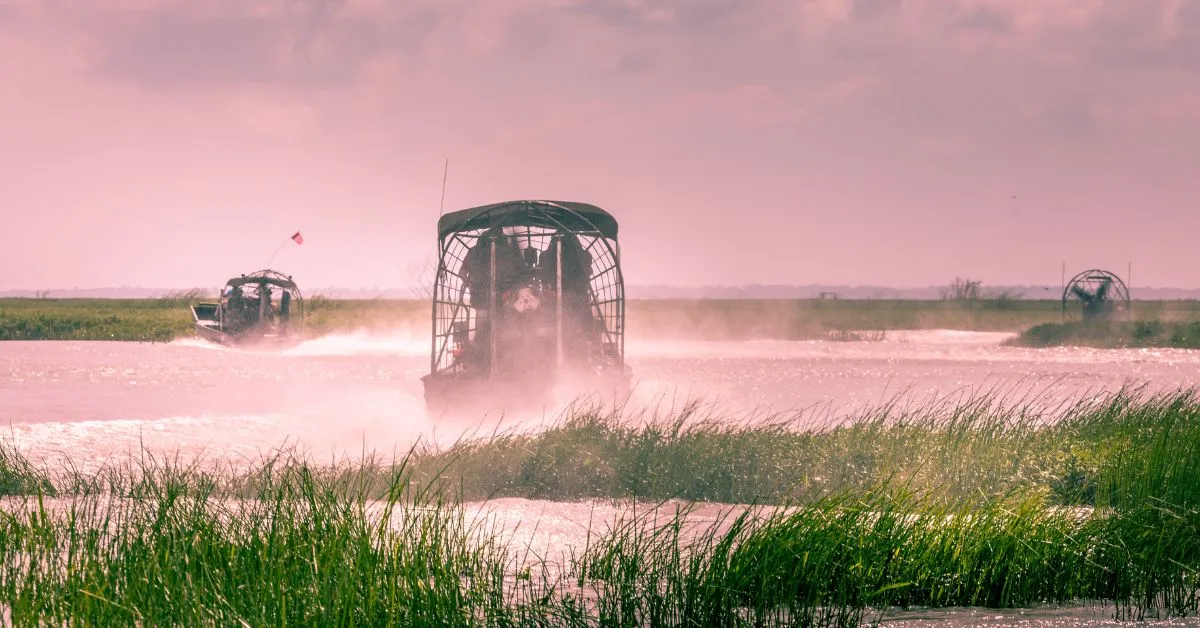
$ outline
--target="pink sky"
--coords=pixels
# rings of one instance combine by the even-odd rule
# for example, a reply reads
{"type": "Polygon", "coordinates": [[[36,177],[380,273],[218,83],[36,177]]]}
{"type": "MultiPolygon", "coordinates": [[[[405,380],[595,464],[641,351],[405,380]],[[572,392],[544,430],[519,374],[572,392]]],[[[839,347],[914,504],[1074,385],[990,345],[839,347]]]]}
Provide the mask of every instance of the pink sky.
{"type": "Polygon", "coordinates": [[[1196,240],[1200,222],[1200,4],[1181,0],[546,0],[344,0],[0,0],[0,289],[134,285],[164,287],[209,286],[264,265],[273,250],[298,228],[307,240],[280,253],[274,265],[309,286],[405,287],[404,267],[432,255],[444,158],[451,159],[446,210],[518,197],[589,201],[611,210],[621,223],[626,282],[637,284],[841,283],[904,286],[940,284],[960,274],[992,284],[1057,283],[1064,258],[1070,271],[1096,266],[1121,271],[1132,260],[1136,285],[1200,287],[1196,240]]]}

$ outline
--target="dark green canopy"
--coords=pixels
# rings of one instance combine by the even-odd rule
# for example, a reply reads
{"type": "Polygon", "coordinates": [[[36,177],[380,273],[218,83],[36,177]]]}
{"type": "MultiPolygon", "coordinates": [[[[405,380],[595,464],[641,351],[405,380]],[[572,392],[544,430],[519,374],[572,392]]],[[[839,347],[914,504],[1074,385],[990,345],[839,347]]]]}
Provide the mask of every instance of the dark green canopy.
{"type": "Polygon", "coordinates": [[[265,284],[269,284],[277,286],[284,289],[297,289],[297,285],[289,278],[278,276],[251,275],[234,278],[229,280],[226,285],[230,287],[236,287],[248,284],[260,285],[265,284]]]}
{"type": "Polygon", "coordinates": [[[573,232],[598,232],[606,238],[617,239],[618,226],[616,220],[605,210],[587,203],[542,200],[516,200],[497,203],[453,212],[442,216],[438,223],[438,236],[440,240],[455,232],[511,226],[527,226],[557,229],[561,228],[573,232]]]}

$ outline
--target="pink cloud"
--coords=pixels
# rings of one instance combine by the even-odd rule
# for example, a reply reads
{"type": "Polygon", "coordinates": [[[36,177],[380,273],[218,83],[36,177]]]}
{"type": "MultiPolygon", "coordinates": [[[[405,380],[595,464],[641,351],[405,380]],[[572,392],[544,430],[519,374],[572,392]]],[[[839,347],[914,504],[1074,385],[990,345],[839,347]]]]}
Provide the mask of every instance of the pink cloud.
{"type": "Polygon", "coordinates": [[[569,197],[611,205],[626,227],[630,280],[641,283],[854,281],[868,283],[932,282],[969,271],[997,280],[1029,281],[1060,262],[1119,250],[1142,268],[1140,276],[1160,284],[1194,281],[1181,268],[1200,187],[1188,173],[1199,145],[1200,14],[1189,3],[1151,0],[1135,3],[1066,0],[746,1],[522,0],[497,3],[370,0],[346,3],[123,0],[88,4],[20,0],[0,13],[0,136],[7,205],[0,237],[0,289],[23,286],[211,283],[210,275],[262,263],[260,252],[303,224],[308,244],[285,262],[309,282],[394,283],[405,264],[429,255],[444,158],[451,157],[448,208],[518,196],[569,197]],[[1069,233],[1082,215],[1104,227],[1093,244],[1044,235],[1069,233]],[[1136,199],[1151,199],[1142,225],[1123,223],[1136,199]],[[227,269],[195,264],[218,241],[227,269]],[[1030,204],[1011,222],[1013,190],[1030,204]],[[698,242],[725,253],[697,253],[698,242]],[[973,245],[946,249],[946,239],[973,245]]]}

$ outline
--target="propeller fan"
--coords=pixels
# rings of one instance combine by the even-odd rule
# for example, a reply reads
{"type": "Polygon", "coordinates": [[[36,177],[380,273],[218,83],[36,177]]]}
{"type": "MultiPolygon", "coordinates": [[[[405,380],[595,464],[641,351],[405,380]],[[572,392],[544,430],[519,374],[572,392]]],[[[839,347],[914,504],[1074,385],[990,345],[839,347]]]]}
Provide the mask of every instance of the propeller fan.
{"type": "Polygon", "coordinates": [[[1076,284],[1072,286],[1071,291],[1082,301],[1086,304],[1096,303],[1101,302],[1106,300],[1108,291],[1112,283],[1110,278],[1105,277],[1097,288],[1093,292],[1088,290],[1080,284],[1076,284]]]}
{"type": "Polygon", "coordinates": [[[1117,300],[1128,301],[1128,293],[1122,282],[1114,275],[1106,271],[1089,271],[1080,274],[1073,278],[1064,294],[1064,313],[1066,309],[1067,301],[1072,298],[1079,301],[1082,306],[1082,319],[1087,320],[1105,318],[1114,311],[1117,300]]]}

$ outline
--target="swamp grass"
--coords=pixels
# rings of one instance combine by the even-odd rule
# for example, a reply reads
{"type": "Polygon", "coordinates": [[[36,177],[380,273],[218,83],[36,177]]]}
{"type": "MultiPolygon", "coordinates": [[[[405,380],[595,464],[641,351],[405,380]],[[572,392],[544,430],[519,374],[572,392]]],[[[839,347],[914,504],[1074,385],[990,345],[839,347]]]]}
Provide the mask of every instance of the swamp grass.
{"type": "MultiPolygon", "coordinates": [[[[1019,332],[1035,326],[1061,321],[1061,303],[1056,300],[995,299],[974,301],[911,300],[733,299],[656,300],[628,300],[627,305],[629,337],[668,340],[811,340],[871,341],[884,339],[888,330],[951,329],[969,331],[1019,332]]],[[[192,335],[192,319],[188,306],[199,299],[196,295],[185,294],[153,299],[0,299],[0,340],[105,340],[166,341],[192,335]]],[[[306,299],[305,335],[316,336],[333,332],[406,329],[422,335],[430,330],[430,307],[428,301],[395,299],[331,299],[317,294],[306,299]]],[[[1149,324],[1171,325],[1200,322],[1200,301],[1138,301],[1134,313],[1149,324]]]]}
{"type": "MultiPolygon", "coordinates": [[[[92,340],[165,342],[193,336],[193,318],[189,308],[192,303],[201,300],[193,296],[172,296],[159,299],[32,299],[16,298],[0,299],[0,340],[92,340]]],[[[429,329],[429,306],[426,302],[402,300],[336,300],[317,296],[306,300],[305,335],[313,337],[337,331],[384,330],[418,327],[429,329]]]]}
{"type": "Polygon", "coordinates": [[[1033,347],[1082,346],[1101,348],[1161,348],[1200,349],[1200,321],[1135,320],[1126,322],[1089,322],[1043,323],[1024,331],[1011,342],[1015,345],[1033,347]]]}
{"type": "Polygon", "coordinates": [[[26,299],[0,299],[0,340],[108,340],[166,342],[191,333],[192,317],[185,300],[165,299],[26,299]]]}
{"type": "Polygon", "coordinates": [[[509,434],[466,441],[442,450],[416,447],[398,463],[360,462],[321,466],[296,453],[283,453],[250,469],[220,471],[147,456],[90,474],[37,467],[9,445],[0,445],[0,477],[15,496],[0,512],[0,597],[16,623],[128,624],[581,625],[856,625],[893,606],[979,606],[996,608],[1088,601],[1106,604],[1114,616],[1191,615],[1200,609],[1200,399],[1192,390],[1151,395],[1130,388],[1057,409],[988,397],[910,408],[889,405],[842,424],[806,429],[772,416],[736,426],[690,408],[664,418],[597,406],[577,406],[561,424],[533,434],[509,434]],[[499,532],[464,514],[463,502],[484,495],[565,499],[634,498],[644,505],[593,534],[559,558],[522,556],[499,532]],[[756,502],[756,507],[729,508],[716,524],[697,524],[688,501],[756,502]]]}

